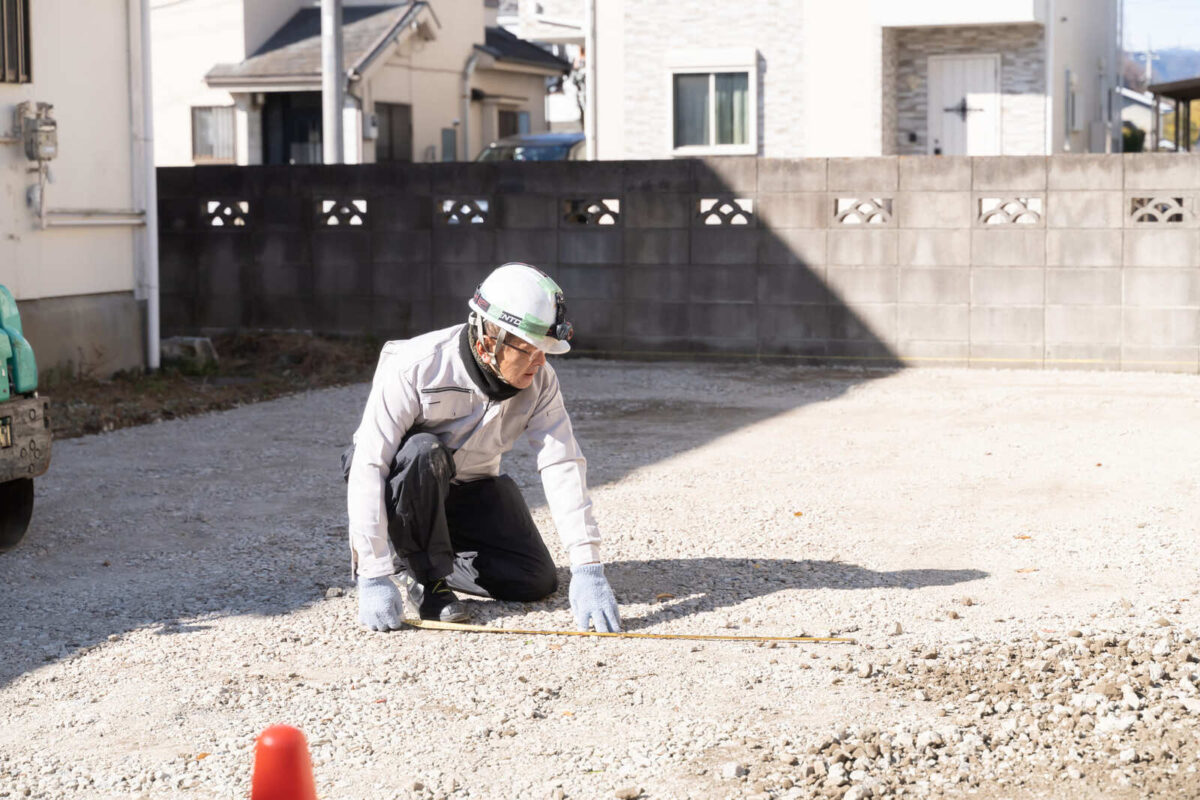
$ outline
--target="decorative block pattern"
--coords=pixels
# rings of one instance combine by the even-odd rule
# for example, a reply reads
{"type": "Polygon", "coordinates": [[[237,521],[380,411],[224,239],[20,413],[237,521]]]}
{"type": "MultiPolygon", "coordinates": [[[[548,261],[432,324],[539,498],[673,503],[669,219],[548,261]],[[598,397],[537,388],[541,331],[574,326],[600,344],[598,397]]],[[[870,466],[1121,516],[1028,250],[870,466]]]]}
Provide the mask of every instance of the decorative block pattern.
{"type": "Polygon", "coordinates": [[[697,212],[700,223],[704,225],[751,225],[754,221],[754,198],[725,196],[723,197],[702,197],[697,202],[697,212]]]}
{"type": "Polygon", "coordinates": [[[221,228],[226,227],[245,227],[249,221],[250,203],[245,200],[227,199],[205,200],[203,204],[204,223],[205,227],[221,228]]]}
{"type": "Polygon", "coordinates": [[[1010,198],[994,197],[984,197],[979,199],[978,222],[987,225],[1038,224],[1043,220],[1044,206],[1042,197],[1014,197],[1010,198]]]}
{"type": "Polygon", "coordinates": [[[324,226],[360,226],[366,224],[368,204],[366,199],[359,199],[345,200],[320,200],[318,204],[320,224],[324,226]]]}
{"type": "Polygon", "coordinates": [[[490,209],[490,201],[486,198],[465,198],[461,199],[444,199],[439,202],[436,210],[439,221],[447,225],[477,225],[486,223],[489,217],[490,209]]]}
{"type": "Polygon", "coordinates": [[[1185,198],[1181,196],[1135,197],[1130,199],[1129,217],[1131,222],[1138,223],[1182,223],[1190,220],[1192,216],[1185,204],[1185,198]]]}
{"type": "Polygon", "coordinates": [[[563,222],[570,225],[617,225],[621,219],[620,198],[605,198],[593,200],[571,198],[562,201],[563,212],[562,217],[563,222]]]}
{"type": "Polygon", "coordinates": [[[886,225],[892,221],[892,198],[869,198],[863,199],[839,197],[835,199],[834,208],[834,221],[840,225],[875,224],[886,225]]]}

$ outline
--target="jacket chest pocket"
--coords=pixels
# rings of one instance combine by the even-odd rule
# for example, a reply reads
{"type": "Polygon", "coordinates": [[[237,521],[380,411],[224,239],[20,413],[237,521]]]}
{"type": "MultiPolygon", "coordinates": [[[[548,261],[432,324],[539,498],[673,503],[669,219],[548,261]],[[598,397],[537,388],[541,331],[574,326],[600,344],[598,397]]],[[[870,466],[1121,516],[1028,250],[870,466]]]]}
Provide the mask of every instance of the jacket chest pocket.
{"type": "Polygon", "coordinates": [[[422,389],[419,393],[422,417],[429,423],[437,423],[457,419],[468,416],[472,413],[474,406],[474,399],[469,390],[456,387],[422,389]]]}

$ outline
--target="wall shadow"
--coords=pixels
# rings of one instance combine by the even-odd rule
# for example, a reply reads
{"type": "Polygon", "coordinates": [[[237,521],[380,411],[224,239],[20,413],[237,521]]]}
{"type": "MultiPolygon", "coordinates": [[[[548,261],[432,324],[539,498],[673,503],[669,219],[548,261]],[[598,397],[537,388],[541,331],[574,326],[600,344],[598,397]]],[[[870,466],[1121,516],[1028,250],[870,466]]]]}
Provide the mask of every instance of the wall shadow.
{"type": "MultiPolygon", "coordinates": [[[[284,329],[403,338],[465,321],[467,299],[487,272],[503,261],[526,261],[542,267],[563,286],[576,334],[571,357],[700,361],[717,376],[756,361],[780,366],[833,365],[858,367],[830,385],[835,392],[903,366],[894,351],[898,304],[897,227],[889,207],[899,171],[896,159],[770,159],[749,156],[655,161],[401,164],[167,168],[158,169],[163,324],[166,335],[242,329],[284,329]]],[[[780,405],[721,399],[725,408],[704,407],[704,427],[715,437],[813,400],[801,391],[780,405]]],[[[568,408],[575,415],[629,414],[628,409],[584,407],[570,394],[568,408]]],[[[657,419],[694,415],[694,411],[667,400],[657,419]]],[[[618,480],[622,474],[608,470],[603,480],[618,480]]]]}
{"type": "MultiPolygon", "coordinates": [[[[563,285],[577,330],[576,355],[638,360],[625,369],[628,393],[594,395],[568,387],[568,406],[587,451],[603,448],[590,477],[594,487],[807,403],[828,401],[885,370],[795,370],[797,364],[899,365],[887,341],[828,285],[828,261],[866,259],[882,245],[885,261],[896,233],[893,223],[835,230],[828,162],[737,158],[648,162],[160,168],[159,174],[163,335],[243,329],[293,329],[402,338],[465,320],[467,298],[485,274],[503,260],[525,260],[543,267],[563,285]],[[651,360],[697,360],[684,387],[661,387],[651,360]],[[328,224],[339,208],[359,211],[359,224],[328,224]],[[622,431],[625,441],[600,439],[600,431],[622,431]]],[[[272,430],[269,458],[230,455],[237,416],[216,415],[78,440],[56,450],[54,470],[40,483],[34,526],[23,544],[0,564],[0,629],[7,651],[0,659],[0,686],[45,663],[69,657],[133,630],[150,628],[162,635],[189,635],[225,615],[283,615],[323,599],[326,586],[348,585],[345,497],[337,459],[358,422],[366,386],[344,390],[327,426],[296,428],[296,397],[271,404],[254,428],[272,430]],[[70,486],[103,485],[133,457],[141,479],[135,492],[110,499],[102,508],[86,507],[70,486]],[[282,573],[270,553],[307,551],[304,566],[282,573]],[[103,532],[117,526],[145,532],[142,545],[103,532]]],[[[702,560],[613,566],[616,585],[632,588],[643,568],[684,592],[669,570],[698,566],[737,572],[741,561],[702,560]]],[[[811,586],[810,567],[834,583],[870,578],[866,571],[778,561],[775,572],[790,586],[811,586]]],[[[715,584],[702,590],[710,602],[738,603],[715,584]]],[[[870,194],[874,172],[849,183],[870,194]]]]}

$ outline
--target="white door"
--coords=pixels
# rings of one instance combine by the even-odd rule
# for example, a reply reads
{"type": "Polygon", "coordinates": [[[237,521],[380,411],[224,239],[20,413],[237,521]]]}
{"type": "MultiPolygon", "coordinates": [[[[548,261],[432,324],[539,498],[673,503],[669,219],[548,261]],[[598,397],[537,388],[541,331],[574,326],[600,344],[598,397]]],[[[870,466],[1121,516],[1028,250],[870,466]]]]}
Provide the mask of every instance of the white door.
{"type": "Polygon", "coordinates": [[[933,154],[981,156],[1001,154],[999,77],[1000,61],[999,55],[973,55],[969,56],[930,56],[928,63],[928,109],[927,113],[928,153],[933,154]]]}

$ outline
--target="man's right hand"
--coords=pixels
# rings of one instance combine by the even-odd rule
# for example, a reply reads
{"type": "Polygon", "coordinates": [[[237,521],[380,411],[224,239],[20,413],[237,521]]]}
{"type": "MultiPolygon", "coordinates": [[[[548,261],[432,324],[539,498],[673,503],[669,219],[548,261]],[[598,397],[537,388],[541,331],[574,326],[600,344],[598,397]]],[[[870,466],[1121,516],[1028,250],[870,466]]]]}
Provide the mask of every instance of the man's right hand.
{"type": "Polygon", "coordinates": [[[359,621],[368,628],[378,631],[395,630],[401,628],[404,612],[404,602],[401,592],[389,576],[369,578],[361,576],[357,580],[359,604],[359,621]]]}

